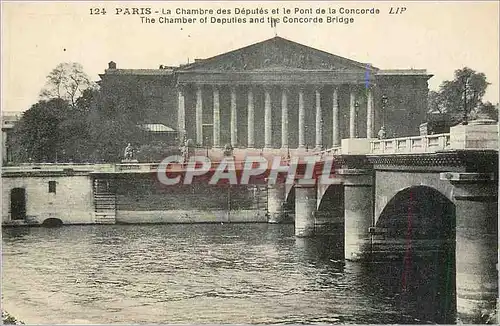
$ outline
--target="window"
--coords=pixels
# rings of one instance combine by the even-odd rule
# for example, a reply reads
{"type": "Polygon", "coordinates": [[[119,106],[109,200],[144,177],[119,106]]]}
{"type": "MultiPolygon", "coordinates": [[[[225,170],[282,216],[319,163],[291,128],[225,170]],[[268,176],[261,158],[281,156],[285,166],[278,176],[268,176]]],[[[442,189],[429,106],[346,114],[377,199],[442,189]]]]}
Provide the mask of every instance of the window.
{"type": "Polygon", "coordinates": [[[49,181],[49,193],[56,193],[56,181],[49,181]]]}

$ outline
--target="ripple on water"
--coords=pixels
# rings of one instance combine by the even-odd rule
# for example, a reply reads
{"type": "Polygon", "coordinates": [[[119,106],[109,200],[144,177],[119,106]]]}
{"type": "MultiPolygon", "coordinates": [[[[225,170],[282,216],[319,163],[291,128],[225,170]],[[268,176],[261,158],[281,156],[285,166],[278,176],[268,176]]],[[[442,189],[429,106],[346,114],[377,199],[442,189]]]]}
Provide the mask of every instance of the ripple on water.
{"type": "MultiPolygon", "coordinates": [[[[34,228],[3,229],[3,290],[4,302],[32,312],[33,323],[84,321],[96,323],[275,323],[279,324],[362,323],[395,323],[416,322],[423,323],[414,309],[406,309],[391,290],[374,281],[384,273],[377,274],[360,266],[344,262],[342,245],[324,246],[319,240],[295,239],[292,225],[273,226],[254,224],[228,225],[147,225],[73,226],[56,229],[34,228]]],[[[334,233],[332,242],[336,243],[342,236],[334,233]]]]}

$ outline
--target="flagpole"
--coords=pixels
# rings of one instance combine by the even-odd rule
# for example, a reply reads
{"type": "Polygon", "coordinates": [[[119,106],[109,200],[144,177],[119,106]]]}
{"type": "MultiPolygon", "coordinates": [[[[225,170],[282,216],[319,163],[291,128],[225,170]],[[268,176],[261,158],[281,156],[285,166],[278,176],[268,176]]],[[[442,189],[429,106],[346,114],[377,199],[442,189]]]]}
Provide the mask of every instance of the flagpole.
{"type": "Polygon", "coordinates": [[[272,28],[274,29],[274,36],[277,36],[277,28],[276,19],[272,18],[270,19],[271,27],[272,28]]]}

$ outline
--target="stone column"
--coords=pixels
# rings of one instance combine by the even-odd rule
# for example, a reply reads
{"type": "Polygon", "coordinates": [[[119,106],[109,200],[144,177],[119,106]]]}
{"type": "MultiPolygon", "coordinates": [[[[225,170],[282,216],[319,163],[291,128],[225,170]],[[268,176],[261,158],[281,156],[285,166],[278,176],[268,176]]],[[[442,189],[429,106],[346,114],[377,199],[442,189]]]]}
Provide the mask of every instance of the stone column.
{"type": "Polygon", "coordinates": [[[178,86],[178,125],[179,139],[185,141],[186,133],[186,126],[185,121],[186,123],[185,114],[185,90],[183,86],[181,85],[182,86],[178,86]]]}
{"type": "Polygon", "coordinates": [[[315,125],[316,130],[315,137],[315,146],[318,150],[322,148],[322,121],[321,100],[321,96],[320,92],[321,88],[318,86],[315,90],[316,113],[315,118],[315,125]]]}
{"type": "Polygon", "coordinates": [[[195,121],[196,125],[196,142],[199,146],[203,144],[203,134],[202,119],[203,115],[202,114],[203,110],[202,91],[202,86],[198,84],[196,94],[196,117],[195,121]]]}
{"type": "MultiPolygon", "coordinates": [[[[457,214],[456,243],[456,280],[457,314],[462,322],[468,324],[475,324],[484,323],[485,319],[493,317],[497,305],[498,291],[498,271],[496,267],[498,263],[498,235],[495,228],[498,216],[498,207],[496,201],[483,202],[465,199],[456,202],[457,214]]],[[[491,322],[497,323],[496,319],[491,322]]]]}
{"type": "Polygon", "coordinates": [[[247,119],[248,127],[248,134],[247,147],[252,148],[253,148],[255,144],[254,133],[255,128],[254,123],[254,99],[253,90],[251,86],[248,89],[248,115],[247,119]]]}
{"type": "Polygon", "coordinates": [[[333,124],[332,128],[333,134],[332,143],[332,147],[336,147],[340,146],[340,133],[339,116],[338,95],[338,87],[335,86],[333,92],[333,100],[332,98],[333,106],[333,110],[332,114],[333,118],[333,124]]]}
{"type": "Polygon", "coordinates": [[[315,185],[305,185],[295,184],[295,235],[299,237],[308,237],[314,235],[315,221],[316,204],[316,200],[317,191],[315,185]]]}
{"type": "Polygon", "coordinates": [[[304,97],[303,90],[301,87],[299,90],[298,116],[298,122],[299,136],[298,134],[299,142],[299,148],[304,148],[305,146],[305,116],[304,97]]]}
{"type": "Polygon", "coordinates": [[[441,180],[449,180],[453,185],[453,193],[456,210],[456,244],[455,251],[457,316],[463,324],[482,324],[487,322],[498,323],[494,318],[498,295],[498,203],[497,184],[490,175],[478,173],[455,173],[441,173],[441,180]]]}
{"type": "Polygon", "coordinates": [[[221,146],[220,141],[220,107],[219,94],[219,90],[217,85],[214,85],[213,88],[213,146],[215,147],[219,147],[221,146]]]}
{"type": "Polygon", "coordinates": [[[356,110],[355,106],[355,102],[356,100],[354,91],[353,86],[351,86],[350,93],[350,101],[349,130],[349,138],[356,138],[356,114],[355,110],[356,110]]]}
{"type": "Polygon", "coordinates": [[[369,171],[363,170],[351,169],[338,173],[343,176],[344,180],[344,237],[345,259],[350,260],[363,260],[370,252],[371,237],[368,229],[373,225],[373,195],[372,191],[373,183],[373,179],[369,171]]]}
{"type": "Polygon", "coordinates": [[[272,114],[271,109],[272,111],[271,103],[270,88],[266,87],[264,89],[265,101],[264,106],[265,104],[265,117],[264,115],[265,122],[264,120],[265,126],[265,148],[272,148],[272,114]]]}
{"type": "Polygon", "coordinates": [[[286,192],[285,183],[281,183],[277,184],[268,186],[268,207],[267,209],[269,218],[268,219],[268,223],[280,223],[282,220],[284,214],[283,207],[285,200],[286,192]]]}
{"type": "Polygon", "coordinates": [[[288,93],[288,89],[284,87],[283,87],[282,91],[281,110],[282,108],[281,115],[281,148],[288,148],[288,103],[287,99],[288,93]]]}
{"type": "Polygon", "coordinates": [[[230,107],[230,127],[231,129],[230,134],[230,138],[231,146],[236,147],[237,145],[237,123],[236,92],[236,88],[231,86],[230,91],[231,104],[230,107]]]}
{"type": "Polygon", "coordinates": [[[372,88],[367,88],[367,130],[366,132],[367,138],[373,138],[373,119],[374,115],[373,100],[372,88]]]}

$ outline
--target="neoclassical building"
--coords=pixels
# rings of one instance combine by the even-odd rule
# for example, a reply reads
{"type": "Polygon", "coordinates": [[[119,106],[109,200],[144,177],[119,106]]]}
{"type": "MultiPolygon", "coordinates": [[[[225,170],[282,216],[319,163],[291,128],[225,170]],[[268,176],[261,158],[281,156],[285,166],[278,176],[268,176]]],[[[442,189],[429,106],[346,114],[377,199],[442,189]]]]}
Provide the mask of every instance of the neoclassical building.
{"type": "Polygon", "coordinates": [[[143,113],[140,118],[143,123],[164,125],[168,130],[175,130],[181,139],[192,139],[196,144],[208,147],[221,147],[229,143],[234,147],[245,148],[328,148],[338,146],[343,138],[374,138],[383,124],[387,132],[387,137],[417,135],[419,126],[425,119],[427,103],[428,79],[433,76],[421,69],[384,70],[367,63],[361,63],[300,44],[277,36],[270,39],[206,59],[195,59],[193,63],[174,67],[161,65],[158,69],[118,69],[116,62],[110,62],[100,80],[102,100],[140,108],[143,113]]]}

